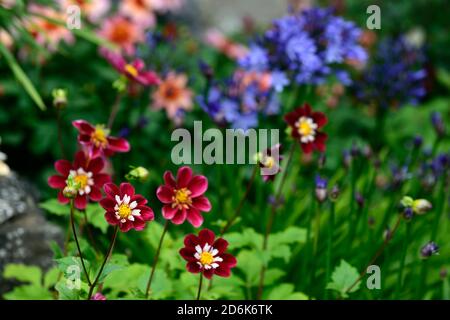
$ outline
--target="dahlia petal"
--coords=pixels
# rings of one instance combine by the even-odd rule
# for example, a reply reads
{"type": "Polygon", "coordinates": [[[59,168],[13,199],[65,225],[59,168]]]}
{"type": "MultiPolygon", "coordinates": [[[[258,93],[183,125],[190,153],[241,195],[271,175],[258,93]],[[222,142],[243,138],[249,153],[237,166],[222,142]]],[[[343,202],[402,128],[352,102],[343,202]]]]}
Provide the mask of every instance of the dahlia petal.
{"type": "Polygon", "coordinates": [[[153,210],[149,207],[145,206],[140,206],[142,207],[138,207],[141,211],[140,213],[143,221],[150,221],[154,220],[154,214],[153,210]]]}
{"type": "Polygon", "coordinates": [[[184,166],[180,168],[177,173],[177,186],[178,188],[182,188],[187,187],[192,177],[192,170],[191,168],[187,166],[184,166]]]}
{"type": "Polygon", "coordinates": [[[75,154],[74,163],[74,168],[77,169],[81,167],[84,168],[86,168],[87,163],[87,159],[85,154],[83,151],[79,151],[75,154]]]}
{"type": "Polygon", "coordinates": [[[121,183],[120,186],[120,193],[123,198],[126,195],[130,196],[130,198],[135,194],[135,190],[133,186],[129,183],[121,183]]]}
{"type": "Polygon", "coordinates": [[[200,266],[195,262],[188,262],[186,265],[187,270],[192,273],[199,273],[200,271],[200,266]]]}
{"type": "Polygon", "coordinates": [[[191,197],[194,198],[204,194],[208,187],[208,181],[206,177],[202,176],[194,176],[189,183],[187,187],[191,192],[191,197]]]}
{"type": "Polygon", "coordinates": [[[203,217],[198,210],[192,207],[192,208],[187,209],[187,219],[195,228],[200,227],[203,223],[204,219],[203,217]]]}
{"type": "Polygon", "coordinates": [[[48,183],[51,188],[57,189],[61,189],[65,187],[66,185],[66,180],[64,177],[57,175],[55,175],[48,178],[48,183]]]}
{"type": "Polygon", "coordinates": [[[101,188],[107,183],[108,183],[111,181],[111,177],[108,174],[98,173],[94,176],[94,183],[101,188]]]}
{"type": "Polygon", "coordinates": [[[163,176],[164,178],[165,184],[171,187],[176,187],[176,183],[173,175],[170,171],[166,171],[163,176]]]}
{"type": "Polygon", "coordinates": [[[70,202],[70,199],[69,199],[65,197],[64,196],[62,192],[63,191],[60,191],[57,196],[58,200],[61,204],[66,204],[70,202]]]}
{"type": "Polygon", "coordinates": [[[310,142],[308,143],[300,143],[302,149],[305,154],[308,154],[312,152],[314,148],[314,144],[310,142]]]}
{"type": "Polygon", "coordinates": [[[117,195],[120,194],[120,190],[119,189],[115,184],[111,183],[108,183],[104,185],[103,188],[105,192],[109,197],[114,198],[116,194],[117,195]]]}
{"type": "Polygon", "coordinates": [[[119,222],[119,221],[116,217],[114,213],[115,212],[107,211],[105,214],[105,219],[110,225],[114,225],[114,226],[118,224],[119,222]]]}
{"type": "Polygon", "coordinates": [[[314,143],[314,147],[321,152],[324,152],[326,149],[326,144],[325,144],[328,137],[327,134],[321,132],[317,134],[314,143]]]}
{"type": "Polygon", "coordinates": [[[219,238],[214,242],[213,247],[218,250],[219,254],[221,254],[226,251],[227,247],[228,247],[228,243],[225,239],[221,238],[219,238]]]}
{"type": "Polygon", "coordinates": [[[87,198],[84,194],[83,196],[77,195],[74,201],[74,203],[75,207],[80,210],[84,210],[86,208],[87,202],[87,198]]]}
{"type": "Polygon", "coordinates": [[[210,202],[207,197],[201,196],[193,199],[192,200],[192,206],[201,211],[208,212],[210,211],[212,207],[210,202]]]}
{"type": "Polygon", "coordinates": [[[203,274],[207,279],[211,279],[214,273],[214,269],[204,269],[203,274]]]}
{"type": "Polygon", "coordinates": [[[59,160],[55,162],[54,166],[57,172],[61,174],[62,176],[66,177],[68,176],[71,169],[72,169],[72,165],[69,161],[65,160],[59,160]]]}
{"type": "Polygon", "coordinates": [[[96,202],[101,200],[102,198],[102,194],[100,188],[96,186],[92,186],[91,188],[91,192],[89,194],[90,199],[96,202]]]}
{"type": "Polygon", "coordinates": [[[190,234],[186,236],[184,240],[184,245],[191,248],[195,251],[194,247],[199,244],[199,239],[196,235],[192,234],[190,234]]]}
{"type": "Polygon", "coordinates": [[[227,253],[223,253],[221,256],[221,257],[223,260],[221,263],[221,265],[226,266],[229,268],[235,267],[237,263],[237,262],[236,258],[232,255],[227,253]]]}
{"type": "Polygon", "coordinates": [[[148,202],[147,199],[146,199],[141,195],[136,194],[132,196],[130,200],[130,203],[134,201],[135,201],[139,204],[137,205],[143,206],[148,202]]]}
{"type": "Polygon", "coordinates": [[[144,220],[136,219],[135,220],[133,224],[132,223],[133,228],[137,231],[141,231],[145,228],[146,224],[144,220]]]}
{"type": "Polygon", "coordinates": [[[179,211],[178,208],[172,208],[171,205],[164,205],[162,209],[162,214],[164,218],[169,220],[173,219],[178,211],[179,211]]]}
{"type": "Polygon", "coordinates": [[[176,224],[177,225],[181,224],[185,221],[187,216],[187,212],[186,209],[182,209],[184,210],[177,210],[177,211],[174,217],[171,219],[172,223],[176,224]]]}
{"type": "Polygon", "coordinates": [[[90,135],[84,134],[79,134],[77,139],[79,143],[86,146],[90,146],[92,144],[91,137],[90,135]]]}
{"type": "Polygon", "coordinates": [[[103,159],[99,157],[96,158],[91,160],[86,170],[95,174],[100,172],[104,167],[105,163],[103,159]]]}
{"type": "Polygon", "coordinates": [[[202,246],[207,243],[210,245],[211,245],[214,243],[215,235],[211,230],[207,229],[204,229],[199,232],[199,241],[201,245],[202,246]]]}
{"type": "Polygon", "coordinates": [[[127,152],[130,150],[130,146],[127,140],[123,139],[124,138],[109,137],[107,138],[108,142],[108,149],[115,152],[127,152]]]}
{"type": "Polygon", "coordinates": [[[317,124],[318,128],[320,128],[326,125],[328,121],[328,120],[325,114],[321,112],[314,112],[312,115],[313,121],[317,124]]]}
{"type": "Polygon", "coordinates": [[[84,120],[76,120],[72,122],[73,126],[76,128],[81,132],[89,135],[95,131],[95,127],[93,126],[88,122],[84,120]]]}
{"type": "Polygon", "coordinates": [[[230,268],[227,267],[220,264],[218,268],[214,269],[214,273],[219,276],[224,277],[229,277],[231,275],[231,271],[230,268]]]}
{"type": "Polygon", "coordinates": [[[120,221],[119,226],[120,230],[125,233],[126,232],[127,232],[133,228],[133,223],[131,221],[127,220],[126,222],[122,223],[120,221]]]}
{"type": "Polygon", "coordinates": [[[194,257],[194,255],[196,251],[194,249],[190,248],[182,248],[179,252],[182,257],[187,261],[189,262],[190,261],[194,262],[198,260],[194,257]]]}
{"type": "Polygon", "coordinates": [[[173,189],[165,185],[160,185],[162,186],[158,187],[156,194],[158,199],[163,203],[166,204],[172,203],[172,199],[174,192],[173,194],[173,189]]]}
{"type": "Polygon", "coordinates": [[[289,124],[290,126],[294,127],[295,125],[295,123],[298,119],[299,118],[296,112],[288,112],[284,117],[285,122],[289,124]]]}
{"type": "Polygon", "coordinates": [[[138,58],[139,59],[135,59],[133,63],[132,62],[132,66],[138,71],[141,71],[145,66],[145,64],[143,60],[138,58]]]}

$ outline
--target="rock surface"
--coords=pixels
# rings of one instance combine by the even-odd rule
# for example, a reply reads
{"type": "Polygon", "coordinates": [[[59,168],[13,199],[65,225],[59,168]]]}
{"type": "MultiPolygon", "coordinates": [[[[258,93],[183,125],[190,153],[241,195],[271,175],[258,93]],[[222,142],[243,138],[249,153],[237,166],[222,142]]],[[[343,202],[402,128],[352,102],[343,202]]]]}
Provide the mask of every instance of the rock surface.
{"type": "Polygon", "coordinates": [[[47,270],[52,264],[53,254],[49,245],[51,241],[55,241],[61,245],[63,241],[63,233],[60,228],[46,221],[42,213],[37,204],[37,194],[30,185],[19,179],[14,173],[7,176],[0,176],[0,295],[5,292],[11,289],[12,282],[3,280],[1,275],[3,271],[4,266],[9,263],[21,263],[29,265],[35,265],[47,270]]]}

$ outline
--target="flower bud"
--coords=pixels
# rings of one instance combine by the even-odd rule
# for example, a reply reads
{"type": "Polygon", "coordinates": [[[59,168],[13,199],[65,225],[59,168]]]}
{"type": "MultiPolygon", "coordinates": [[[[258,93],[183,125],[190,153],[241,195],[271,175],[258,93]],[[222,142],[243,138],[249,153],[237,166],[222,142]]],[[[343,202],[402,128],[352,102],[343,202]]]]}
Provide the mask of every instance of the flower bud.
{"type": "Polygon", "coordinates": [[[52,92],[53,100],[53,106],[58,109],[62,109],[66,107],[67,105],[67,90],[59,88],[58,89],[54,89],[52,92]]]}
{"type": "Polygon", "coordinates": [[[325,153],[320,153],[318,160],[318,166],[320,169],[324,168],[326,161],[326,157],[325,153]]]}
{"type": "Polygon", "coordinates": [[[432,255],[436,255],[439,254],[439,247],[436,243],[431,241],[422,247],[420,252],[422,257],[424,258],[428,258],[432,256],[432,255]]]}
{"type": "Polygon", "coordinates": [[[360,209],[361,208],[365,205],[364,204],[365,200],[362,194],[358,192],[356,192],[355,195],[355,200],[357,203],[360,209]]]}
{"type": "Polygon", "coordinates": [[[129,181],[137,180],[140,182],[144,182],[148,180],[149,176],[149,171],[145,168],[140,166],[138,167],[130,167],[132,168],[125,176],[125,178],[129,181]]]}
{"type": "Polygon", "coordinates": [[[406,220],[409,220],[413,218],[414,212],[412,208],[410,207],[406,207],[403,212],[403,215],[406,220]]]}
{"type": "Polygon", "coordinates": [[[414,212],[415,213],[421,215],[426,213],[432,209],[432,205],[428,200],[424,199],[413,200],[412,208],[414,212]]]}
{"type": "Polygon", "coordinates": [[[78,190],[72,186],[66,186],[63,190],[63,196],[69,199],[72,199],[76,197],[78,193],[78,190]]]}
{"type": "Polygon", "coordinates": [[[338,186],[336,185],[334,185],[331,190],[329,196],[331,201],[333,201],[333,202],[337,200],[340,194],[340,190],[338,186]]]}

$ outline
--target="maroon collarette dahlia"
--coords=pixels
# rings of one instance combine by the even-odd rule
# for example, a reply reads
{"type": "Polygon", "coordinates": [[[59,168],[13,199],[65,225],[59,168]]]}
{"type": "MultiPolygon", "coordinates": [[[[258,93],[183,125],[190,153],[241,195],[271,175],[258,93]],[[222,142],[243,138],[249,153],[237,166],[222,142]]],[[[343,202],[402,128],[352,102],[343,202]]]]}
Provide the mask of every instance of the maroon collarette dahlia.
{"type": "Polygon", "coordinates": [[[101,172],[104,167],[104,160],[101,158],[96,158],[90,161],[82,151],[77,152],[73,163],[66,160],[59,160],[55,162],[55,169],[61,175],[54,175],[48,178],[48,184],[55,189],[60,189],[58,195],[58,199],[60,203],[66,204],[71,200],[65,196],[63,190],[67,187],[70,181],[74,185],[76,194],[74,198],[74,204],[77,209],[85,209],[88,199],[95,201],[99,201],[102,197],[101,189],[105,183],[110,182],[110,175],[101,172]]]}
{"type": "Polygon", "coordinates": [[[128,232],[131,228],[139,231],[143,230],[147,221],[150,221],[154,219],[154,214],[152,209],[146,205],[147,201],[142,195],[136,194],[133,186],[128,183],[121,183],[119,187],[112,183],[109,183],[104,186],[106,197],[100,201],[100,205],[106,210],[105,218],[110,225],[118,225],[122,232],[128,232]]]}
{"type": "Polygon", "coordinates": [[[210,230],[204,229],[200,231],[198,236],[191,234],[187,235],[184,240],[185,247],[180,250],[180,254],[187,262],[186,267],[189,272],[194,273],[202,272],[206,278],[210,279],[214,274],[223,277],[229,277],[231,274],[231,268],[235,267],[237,263],[236,258],[232,255],[225,252],[228,246],[228,242],[222,238],[215,239],[215,234],[210,230]]]}
{"type": "Polygon", "coordinates": [[[300,144],[304,153],[308,154],[315,150],[322,152],[325,152],[326,147],[325,143],[327,139],[327,135],[319,130],[327,124],[327,118],[323,112],[313,112],[309,104],[306,104],[285,115],[284,118],[290,127],[292,137],[300,142],[300,144]]]}
{"type": "Polygon", "coordinates": [[[98,125],[94,126],[85,120],[77,120],[73,122],[73,126],[79,131],[78,142],[85,148],[88,153],[90,158],[95,158],[102,155],[106,156],[110,156],[117,152],[127,152],[131,149],[129,143],[125,139],[109,136],[110,130],[103,125],[98,125]]]}
{"type": "Polygon", "coordinates": [[[170,220],[175,224],[182,224],[186,219],[195,227],[201,226],[204,220],[200,212],[209,212],[211,209],[211,205],[208,199],[203,195],[206,191],[208,187],[208,181],[206,177],[199,175],[194,175],[191,168],[185,166],[178,169],[176,181],[170,171],[164,172],[164,178],[165,184],[160,186],[157,190],[157,197],[163,204],[162,213],[164,218],[170,220]]]}

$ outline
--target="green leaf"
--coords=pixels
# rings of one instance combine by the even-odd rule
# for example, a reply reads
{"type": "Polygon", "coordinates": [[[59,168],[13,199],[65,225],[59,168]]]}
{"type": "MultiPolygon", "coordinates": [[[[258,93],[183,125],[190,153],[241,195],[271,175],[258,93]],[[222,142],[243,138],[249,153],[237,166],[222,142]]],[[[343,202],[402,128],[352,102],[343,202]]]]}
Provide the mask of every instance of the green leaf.
{"type": "Polygon", "coordinates": [[[68,286],[68,283],[65,279],[60,281],[55,285],[55,288],[59,295],[58,294],[58,299],[61,300],[80,300],[81,293],[83,288],[87,289],[87,285],[82,283],[80,289],[73,288],[68,286]]]}
{"type": "Polygon", "coordinates": [[[304,294],[299,292],[294,292],[294,285],[285,283],[285,284],[278,285],[273,289],[270,292],[267,297],[268,300],[307,300],[308,298],[309,297],[304,294]]]}
{"type": "Polygon", "coordinates": [[[35,88],[31,81],[20,66],[14,57],[4,45],[0,42],[0,53],[4,56],[7,63],[16,78],[21,84],[25,90],[29,95],[35,103],[42,111],[46,110],[46,107],[41,97],[38,92],[35,88]]]}
{"type": "Polygon", "coordinates": [[[39,285],[27,285],[15,287],[12,291],[4,294],[3,297],[8,300],[49,300],[53,299],[52,294],[45,288],[39,285]]]}
{"type": "Polygon", "coordinates": [[[306,229],[292,226],[284,230],[284,231],[276,233],[270,236],[269,245],[269,247],[275,247],[279,246],[283,244],[304,243],[305,243],[306,239],[306,229]]]}
{"type": "MultiPolygon", "coordinates": [[[[159,223],[155,222],[148,224],[144,231],[144,235],[145,239],[147,239],[149,244],[153,247],[152,248],[156,250],[159,244],[160,239],[163,232],[164,226],[159,223]]],[[[172,245],[173,240],[169,233],[167,231],[164,238],[163,247],[168,247],[172,245]]]]}
{"type": "Polygon", "coordinates": [[[70,214],[70,208],[60,203],[59,203],[57,199],[50,199],[46,201],[39,204],[39,207],[42,208],[52,214],[60,216],[65,216],[70,214]]]}
{"type": "Polygon", "coordinates": [[[33,266],[29,266],[22,264],[8,264],[5,268],[3,273],[3,277],[7,279],[15,279],[19,281],[29,283],[35,286],[40,286],[42,278],[42,272],[39,267],[33,266]]]}
{"type": "MultiPolygon", "coordinates": [[[[163,299],[167,298],[172,294],[173,288],[172,282],[165,271],[157,268],[154,275],[152,282],[151,289],[151,299],[163,299]]],[[[148,267],[148,272],[142,274],[139,280],[139,284],[138,288],[143,292],[145,292],[148,283],[150,267],[148,267]]]]}
{"type": "Polygon", "coordinates": [[[107,230],[109,225],[104,217],[105,210],[97,203],[93,204],[91,204],[87,205],[86,210],[86,214],[89,224],[90,224],[97,228],[101,230],[102,233],[106,233],[107,230]]]}
{"type": "MultiPolygon", "coordinates": [[[[70,256],[62,258],[55,260],[57,264],[58,269],[63,273],[65,278],[69,279],[74,280],[79,277],[86,280],[84,271],[81,263],[81,259],[77,257],[70,256]]],[[[90,265],[89,261],[85,260],[84,262],[86,266],[87,272],[90,273],[90,265]]]]}
{"type": "Polygon", "coordinates": [[[264,284],[268,286],[269,286],[275,283],[279,280],[285,275],[285,271],[284,271],[280,269],[272,268],[274,269],[270,269],[265,272],[264,284]]]}
{"type": "Polygon", "coordinates": [[[328,283],[327,288],[339,292],[340,296],[344,298],[348,298],[348,293],[352,293],[358,290],[360,286],[360,282],[357,283],[351,290],[347,291],[359,277],[359,274],[357,269],[349,264],[345,260],[341,260],[340,265],[335,268],[332,274],[331,278],[332,282],[328,283]]]}
{"type": "Polygon", "coordinates": [[[138,264],[132,264],[119,270],[112,270],[105,278],[104,283],[103,281],[104,288],[108,288],[113,290],[117,293],[122,292],[127,292],[134,287],[139,288],[139,281],[140,277],[144,274],[149,274],[150,267],[148,265],[138,264]]]}
{"type": "Polygon", "coordinates": [[[228,242],[233,244],[233,248],[240,248],[245,247],[260,248],[262,244],[263,239],[262,235],[259,234],[255,232],[255,230],[254,230],[250,228],[246,229],[242,232],[229,233],[227,236],[227,240],[228,242]]]}
{"type": "Polygon", "coordinates": [[[258,284],[260,271],[263,264],[261,257],[254,251],[247,250],[243,250],[238,254],[237,259],[238,262],[237,267],[246,275],[246,284],[250,286],[254,286],[258,284]]]}
{"type": "Polygon", "coordinates": [[[45,274],[44,281],[44,287],[48,289],[55,285],[57,283],[59,276],[61,272],[58,268],[52,268],[45,274]]]}

